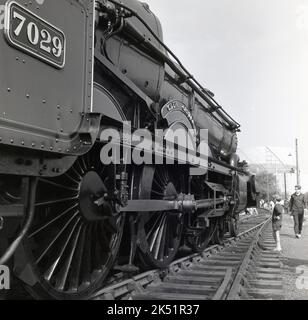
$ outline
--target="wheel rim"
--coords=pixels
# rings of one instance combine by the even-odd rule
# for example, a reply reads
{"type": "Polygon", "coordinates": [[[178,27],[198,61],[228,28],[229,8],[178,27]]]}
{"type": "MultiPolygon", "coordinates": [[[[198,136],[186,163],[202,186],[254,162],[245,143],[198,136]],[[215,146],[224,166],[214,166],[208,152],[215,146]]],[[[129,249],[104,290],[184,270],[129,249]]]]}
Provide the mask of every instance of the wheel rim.
{"type": "MultiPolygon", "coordinates": [[[[161,212],[140,213],[139,236],[141,245],[140,246],[139,258],[145,268],[164,268],[170,264],[174,259],[181,243],[183,228],[183,216],[181,213],[161,212]]],[[[154,168],[146,167],[141,175],[141,181],[140,188],[142,192],[141,198],[145,199],[168,200],[172,200],[177,199],[178,195],[181,190],[183,184],[181,180],[176,178],[173,172],[168,170],[162,166],[158,166],[154,168]]]]}
{"type": "Polygon", "coordinates": [[[224,240],[224,238],[226,231],[225,222],[225,218],[223,217],[221,217],[216,219],[216,225],[214,235],[214,241],[218,244],[223,244],[224,240]]]}
{"type": "Polygon", "coordinates": [[[229,224],[229,229],[231,238],[232,237],[236,237],[238,235],[239,231],[239,217],[238,215],[235,217],[231,217],[229,224]]]}
{"type": "Polygon", "coordinates": [[[188,239],[188,244],[191,249],[198,253],[203,252],[208,246],[213,237],[215,232],[216,232],[216,225],[211,220],[210,222],[210,226],[208,227],[198,235],[194,236],[190,236],[188,239]]]}
{"type": "Polygon", "coordinates": [[[39,180],[35,208],[35,220],[26,240],[25,245],[28,257],[42,287],[55,298],[86,297],[94,291],[103,281],[107,276],[117,254],[122,235],[124,216],[113,214],[112,205],[106,206],[101,210],[94,204],[94,197],[99,197],[112,186],[113,180],[113,167],[103,167],[99,159],[99,154],[95,150],[89,154],[78,159],[73,166],[65,175],[58,178],[39,180]]]}
{"type": "MultiPolygon", "coordinates": [[[[198,253],[203,252],[208,246],[213,238],[214,238],[217,226],[217,222],[216,219],[210,219],[210,225],[209,227],[205,227],[205,229],[197,235],[193,236],[189,235],[187,238],[187,245],[194,251],[198,253]]],[[[192,182],[192,194],[196,195],[195,196],[195,199],[198,200],[206,198],[207,191],[205,187],[204,180],[202,179],[193,179],[192,182]]],[[[197,216],[193,216],[195,220],[192,219],[192,224],[196,226],[196,222],[197,216]]]]}

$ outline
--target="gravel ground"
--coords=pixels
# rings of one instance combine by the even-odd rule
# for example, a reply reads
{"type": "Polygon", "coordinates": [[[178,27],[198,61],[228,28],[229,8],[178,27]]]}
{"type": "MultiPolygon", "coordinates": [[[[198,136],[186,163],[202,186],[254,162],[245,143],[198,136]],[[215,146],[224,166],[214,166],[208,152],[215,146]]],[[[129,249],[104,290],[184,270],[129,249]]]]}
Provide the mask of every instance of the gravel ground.
{"type": "Polygon", "coordinates": [[[290,215],[284,215],[283,226],[281,233],[281,241],[283,252],[282,251],[283,273],[284,282],[285,300],[308,300],[308,217],[306,214],[306,221],[305,221],[301,239],[295,239],[293,219],[290,215]]]}

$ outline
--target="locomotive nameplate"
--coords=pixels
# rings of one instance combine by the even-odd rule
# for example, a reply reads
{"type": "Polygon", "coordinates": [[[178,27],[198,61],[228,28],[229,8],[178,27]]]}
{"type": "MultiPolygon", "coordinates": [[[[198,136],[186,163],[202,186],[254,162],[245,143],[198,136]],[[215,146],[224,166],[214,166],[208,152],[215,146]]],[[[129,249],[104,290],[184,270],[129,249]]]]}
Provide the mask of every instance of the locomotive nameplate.
{"type": "MultiPolygon", "coordinates": [[[[0,90],[1,94],[0,105],[0,144],[1,150],[0,173],[41,176],[56,176],[64,173],[69,167],[66,160],[84,154],[90,150],[94,143],[99,132],[100,119],[98,114],[92,112],[94,61],[94,0],[50,0],[46,1],[0,0],[0,5],[4,8],[6,25],[0,38],[0,90]],[[40,49],[41,42],[47,34],[44,29],[50,34],[50,53],[40,49]],[[17,160],[22,155],[22,164],[17,160]],[[58,160],[58,164],[54,165],[54,160],[58,160]],[[31,42],[39,42],[34,46],[31,42]],[[5,163],[12,163],[8,167],[5,163]],[[25,165],[26,160],[29,165],[25,165]]],[[[42,42],[42,46],[47,46],[48,42],[42,42]]]]}
{"type": "Polygon", "coordinates": [[[6,4],[6,13],[5,32],[8,42],[13,46],[37,58],[58,68],[63,68],[65,64],[66,40],[64,33],[62,31],[38,16],[34,14],[17,3],[13,1],[6,4]]]}

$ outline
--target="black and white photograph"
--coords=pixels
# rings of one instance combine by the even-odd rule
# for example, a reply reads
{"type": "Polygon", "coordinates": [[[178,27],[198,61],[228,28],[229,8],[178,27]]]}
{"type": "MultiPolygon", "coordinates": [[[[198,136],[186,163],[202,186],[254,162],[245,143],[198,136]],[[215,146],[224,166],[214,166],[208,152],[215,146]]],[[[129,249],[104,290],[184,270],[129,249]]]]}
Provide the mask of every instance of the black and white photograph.
{"type": "Polygon", "coordinates": [[[199,317],[211,301],[289,301],[308,300],[308,0],[37,0],[0,0],[0,301],[83,300],[99,301],[102,319],[140,318],[172,316],[199,317]]]}

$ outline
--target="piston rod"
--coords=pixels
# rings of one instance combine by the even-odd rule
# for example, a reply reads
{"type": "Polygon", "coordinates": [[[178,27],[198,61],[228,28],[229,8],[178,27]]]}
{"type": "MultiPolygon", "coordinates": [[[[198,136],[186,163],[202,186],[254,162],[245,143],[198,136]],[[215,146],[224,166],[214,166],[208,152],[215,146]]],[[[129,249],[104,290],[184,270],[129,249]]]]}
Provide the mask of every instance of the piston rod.
{"type": "MultiPolygon", "coordinates": [[[[224,199],[211,199],[195,200],[193,196],[189,195],[185,195],[181,194],[176,200],[154,200],[150,199],[130,200],[128,201],[127,206],[120,207],[120,212],[127,212],[125,213],[134,212],[159,212],[164,211],[187,212],[194,212],[200,209],[205,209],[216,208],[217,204],[218,205],[226,204],[224,199]]],[[[106,199],[102,198],[94,202],[98,206],[102,206],[106,199]]]]}

